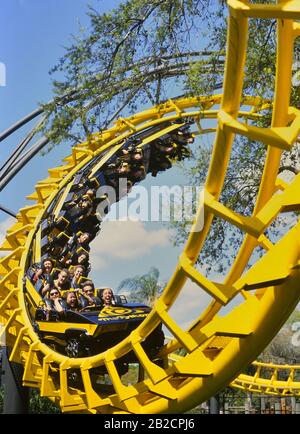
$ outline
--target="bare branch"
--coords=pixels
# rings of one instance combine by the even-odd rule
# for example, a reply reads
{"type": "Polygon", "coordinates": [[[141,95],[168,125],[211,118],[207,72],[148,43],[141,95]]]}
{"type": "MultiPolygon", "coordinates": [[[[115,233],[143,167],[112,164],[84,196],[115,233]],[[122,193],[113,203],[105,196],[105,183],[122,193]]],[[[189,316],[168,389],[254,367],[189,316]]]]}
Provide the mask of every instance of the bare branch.
{"type": "Polygon", "coordinates": [[[289,171],[295,174],[296,176],[299,172],[299,170],[297,170],[294,166],[288,165],[284,165],[279,168],[279,173],[281,173],[285,171],[289,171]]]}

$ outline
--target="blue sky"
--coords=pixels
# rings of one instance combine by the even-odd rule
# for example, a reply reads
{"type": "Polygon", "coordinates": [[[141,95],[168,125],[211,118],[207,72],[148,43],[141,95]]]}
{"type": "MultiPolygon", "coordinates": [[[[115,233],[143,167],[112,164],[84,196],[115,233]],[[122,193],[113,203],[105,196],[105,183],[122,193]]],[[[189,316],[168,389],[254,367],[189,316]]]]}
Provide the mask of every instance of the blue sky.
{"type": "MultiPolygon", "coordinates": [[[[88,3],[104,12],[118,5],[121,1],[87,0],[2,0],[0,20],[0,62],[4,63],[6,68],[6,86],[0,86],[0,128],[1,132],[19,119],[37,108],[39,102],[52,99],[50,70],[64,53],[65,47],[71,44],[71,34],[78,34],[80,26],[88,26],[89,22],[85,14],[88,3]]],[[[175,268],[181,249],[173,247],[170,242],[168,227],[159,223],[127,222],[111,222],[103,225],[103,229],[92,245],[92,270],[91,275],[97,286],[108,285],[115,289],[120,281],[125,278],[145,273],[153,266],[159,268],[162,281],[167,281],[175,268]]],[[[70,145],[61,144],[46,156],[36,156],[14,179],[4,191],[0,192],[0,204],[16,211],[27,204],[25,196],[33,192],[35,183],[47,176],[47,169],[61,164],[61,159],[70,153],[70,145]]],[[[174,318],[186,325],[195,317],[195,313],[208,304],[210,298],[194,284],[188,282],[176,302],[172,312],[174,318]]],[[[0,143],[0,165],[25,135],[35,121],[0,143]]],[[[174,169],[166,173],[162,173],[156,178],[147,179],[145,184],[149,187],[155,183],[162,185],[172,185],[175,178],[178,185],[186,180],[174,169]]],[[[6,229],[13,221],[0,211],[0,242],[6,229]]]]}
{"type": "MultiPolygon", "coordinates": [[[[37,108],[39,102],[52,99],[50,70],[57,62],[71,42],[71,34],[78,34],[80,26],[88,26],[88,18],[85,14],[89,3],[104,12],[120,4],[120,0],[2,0],[0,20],[0,63],[4,63],[6,68],[6,87],[0,86],[0,128],[1,132],[19,119],[37,108]]],[[[175,268],[181,249],[175,248],[170,244],[168,229],[159,223],[127,222],[113,222],[109,225],[103,225],[103,230],[92,245],[92,263],[93,267],[91,275],[97,286],[109,285],[114,289],[122,279],[147,272],[152,265],[160,269],[162,282],[168,280],[175,268]]],[[[25,196],[33,192],[35,183],[47,176],[47,169],[61,164],[61,159],[70,153],[70,146],[62,144],[44,157],[39,155],[23,169],[0,195],[0,203],[15,211],[27,204],[25,196]]],[[[200,288],[189,281],[185,286],[172,309],[171,316],[185,326],[212,300],[200,288]]],[[[34,122],[0,143],[0,165],[29,130],[34,122]]],[[[172,185],[175,177],[177,184],[184,182],[179,173],[173,171],[161,174],[157,178],[147,179],[146,186],[155,183],[172,185]]],[[[6,214],[0,212],[0,242],[8,225],[13,223],[13,219],[9,220],[6,214]]]]}
{"type": "MultiPolygon", "coordinates": [[[[71,42],[71,34],[78,34],[80,26],[88,27],[88,18],[85,14],[88,3],[104,12],[118,5],[120,1],[74,0],[3,0],[0,21],[0,36],[1,40],[0,61],[6,66],[6,87],[0,87],[0,132],[35,109],[41,101],[47,101],[52,99],[50,70],[57,62],[71,42]]],[[[170,277],[176,265],[181,250],[170,245],[168,228],[158,223],[145,224],[141,222],[114,222],[103,226],[103,233],[93,242],[92,271],[91,275],[97,286],[109,285],[115,288],[122,279],[147,272],[152,265],[158,267],[161,272],[161,278],[164,282],[170,277]]],[[[59,165],[62,158],[70,153],[70,146],[62,144],[44,157],[39,155],[26,166],[0,194],[0,203],[15,211],[28,203],[24,197],[32,192],[37,181],[47,176],[47,169],[59,165]]],[[[34,123],[34,121],[0,144],[0,164],[4,161],[34,123]]],[[[145,183],[149,186],[155,182],[161,184],[172,185],[175,176],[177,183],[184,180],[177,174],[163,174],[145,183]]],[[[6,214],[0,212],[0,238],[4,231],[13,220],[9,220],[6,214]]],[[[182,308],[180,303],[173,313],[175,317],[182,317],[182,308]]],[[[185,298],[191,292],[200,291],[189,284],[185,298]]],[[[194,300],[190,306],[191,310],[195,309],[196,305],[194,300]]],[[[203,303],[202,298],[198,303],[203,303]]]]}
{"type": "MultiPolygon", "coordinates": [[[[80,26],[88,26],[88,18],[85,14],[88,4],[97,5],[104,11],[118,4],[119,1],[106,2],[102,0],[3,0],[0,19],[0,35],[1,39],[0,54],[0,61],[6,65],[6,87],[0,87],[0,131],[4,130],[16,121],[37,108],[39,102],[46,102],[52,98],[51,79],[48,72],[57,62],[64,53],[64,47],[69,46],[71,42],[71,34],[77,35],[80,26]]],[[[25,195],[31,192],[36,181],[44,177],[47,169],[56,165],[58,160],[66,154],[66,148],[61,146],[45,158],[38,158],[38,163],[29,164],[22,174],[17,176],[9,189],[1,192],[0,201],[13,209],[17,209],[22,206],[25,195]]],[[[0,163],[6,158],[14,147],[24,136],[30,126],[28,125],[8,139],[0,144],[0,163]]],[[[1,215],[0,221],[5,217],[1,215]]],[[[32,127],[35,121],[31,123],[32,127]]]]}

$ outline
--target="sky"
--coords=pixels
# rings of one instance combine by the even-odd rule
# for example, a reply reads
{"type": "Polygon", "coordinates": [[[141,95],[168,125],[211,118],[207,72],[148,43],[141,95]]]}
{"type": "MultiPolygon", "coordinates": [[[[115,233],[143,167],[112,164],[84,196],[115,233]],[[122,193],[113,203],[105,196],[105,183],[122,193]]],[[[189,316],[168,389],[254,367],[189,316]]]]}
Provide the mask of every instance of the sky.
{"type": "MultiPolygon", "coordinates": [[[[49,101],[52,97],[51,78],[48,72],[65,52],[65,47],[71,44],[71,35],[77,35],[81,26],[88,27],[89,20],[85,13],[89,4],[104,12],[118,5],[120,1],[88,0],[2,0],[2,8],[0,20],[0,64],[5,65],[5,86],[0,86],[0,132],[37,108],[39,102],[49,101]]],[[[92,269],[91,276],[97,286],[111,286],[114,290],[124,278],[145,274],[153,265],[159,269],[161,282],[166,282],[174,271],[181,249],[174,247],[170,240],[170,233],[167,226],[160,223],[147,223],[139,221],[120,222],[116,221],[103,224],[101,233],[92,244],[92,269]]],[[[47,169],[61,164],[61,159],[70,154],[70,145],[61,144],[45,156],[38,155],[20,172],[0,194],[0,204],[16,212],[22,207],[29,204],[25,197],[34,191],[35,184],[47,176],[47,169]]],[[[175,319],[181,319],[185,325],[189,323],[196,310],[207,304],[209,298],[200,294],[200,290],[192,283],[188,282],[174,308],[172,314],[175,319]],[[192,303],[185,303],[188,298],[192,303]]],[[[10,153],[37,121],[33,121],[0,144],[0,164],[4,162],[10,153]]],[[[172,185],[175,177],[177,183],[186,182],[179,173],[172,169],[171,173],[164,173],[153,179],[144,182],[148,189],[154,183],[172,185]]],[[[0,211],[0,241],[9,226],[13,223],[14,219],[0,211]]]]}
{"type": "MultiPolygon", "coordinates": [[[[37,108],[39,102],[49,101],[52,97],[51,78],[48,72],[65,52],[65,47],[71,44],[71,35],[77,35],[81,26],[88,27],[90,21],[86,15],[88,3],[104,13],[119,4],[120,0],[2,0],[0,20],[0,66],[5,67],[5,87],[0,78],[0,132],[37,108]]],[[[142,221],[113,221],[103,223],[100,235],[92,242],[92,270],[90,275],[97,286],[109,286],[116,289],[121,280],[148,272],[151,266],[156,266],[160,271],[160,279],[162,283],[168,281],[175,269],[181,249],[172,245],[168,225],[154,222],[146,223],[142,221]]],[[[70,144],[60,144],[45,156],[38,155],[28,164],[0,194],[0,204],[16,212],[22,207],[31,203],[26,200],[26,196],[32,193],[37,182],[48,176],[47,169],[61,164],[61,160],[71,152],[70,144]]],[[[191,281],[187,282],[170,312],[171,316],[184,327],[189,325],[196,316],[212,300],[191,281]]],[[[34,120],[0,144],[0,166],[34,124],[34,120]]],[[[172,186],[176,180],[177,185],[187,181],[177,169],[160,174],[155,178],[148,178],[142,185],[148,188],[155,184],[172,186]]],[[[0,243],[3,238],[6,230],[15,221],[0,210],[0,243]]]]}

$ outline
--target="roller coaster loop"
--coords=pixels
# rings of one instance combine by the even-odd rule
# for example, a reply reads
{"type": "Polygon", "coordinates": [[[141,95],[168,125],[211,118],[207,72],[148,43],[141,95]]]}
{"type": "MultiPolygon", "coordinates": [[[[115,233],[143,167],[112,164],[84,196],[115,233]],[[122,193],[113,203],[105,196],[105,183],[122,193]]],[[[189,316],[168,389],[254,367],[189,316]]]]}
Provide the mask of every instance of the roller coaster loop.
{"type": "MultiPolygon", "coordinates": [[[[267,237],[267,230],[280,213],[300,210],[300,174],[288,183],[277,177],[282,151],[289,152],[297,140],[300,129],[300,110],[289,105],[290,98],[294,40],[300,33],[300,0],[281,1],[277,4],[255,4],[237,0],[229,0],[229,22],[223,95],[172,100],[128,118],[120,118],[112,128],[91,136],[84,142],[73,147],[71,155],[65,158],[64,164],[49,170],[49,176],[37,184],[35,192],[28,197],[34,203],[19,210],[17,221],[8,231],[1,249],[7,255],[0,260],[0,318],[6,338],[6,343],[11,349],[11,360],[24,365],[23,385],[40,389],[40,395],[49,397],[65,412],[112,413],[174,413],[183,412],[208,399],[235,379],[244,367],[253,361],[277,333],[299,301],[300,253],[300,226],[299,221],[274,243],[267,237]],[[42,325],[36,326],[35,312],[40,302],[40,296],[28,281],[27,272],[32,259],[39,260],[42,256],[42,224],[52,212],[58,218],[78,174],[84,172],[87,179],[97,178],[108,159],[113,157],[124,145],[138,137],[140,146],[146,151],[156,140],[191,121],[197,125],[199,134],[207,132],[201,124],[203,119],[216,119],[215,140],[204,192],[205,223],[201,233],[192,229],[174,272],[163,293],[144,321],[119,343],[90,357],[70,357],[45,343],[41,337],[42,325]],[[251,216],[242,215],[222,203],[220,198],[236,134],[261,143],[266,149],[266,157],[255,207],[251,216]],[[254,18],[277,19],[277,58],[274,100],[266,103],[257,97],[242,95],[248,33],[248,20],[254,18]],[[220,219],[246,235],[224,283],[212,282],[194,266],[209,231],[213,217],[220,219]],[[204,312],[200,312],[189,329],[184,329],[172,319],[171,310],[187,279],[196,283],[195,300],[206,292],[213,300],[204,312]],[[162,324],[173,338],[159,350],[159,363],[150,357],[142,344],[162,324]],[[119,369],[119,360],[133,353],[141,368],[135,384],[125,384],[119,369]],[[254,125],[266,108],[272,109],[272,122],[268,128],[254,125]],[[251,267],[247,267],[252,253],[258,245],[264,249],[264,254],[251,267]],[[102,369],[108,374],[111,384],[102,384],[97,372],[102,369]]],[[[63,323],[56,323],[57,330],[64,327],[63,323]]],[[[200,219],[201,211],[200,206],[195,223],[200,219]]]]}

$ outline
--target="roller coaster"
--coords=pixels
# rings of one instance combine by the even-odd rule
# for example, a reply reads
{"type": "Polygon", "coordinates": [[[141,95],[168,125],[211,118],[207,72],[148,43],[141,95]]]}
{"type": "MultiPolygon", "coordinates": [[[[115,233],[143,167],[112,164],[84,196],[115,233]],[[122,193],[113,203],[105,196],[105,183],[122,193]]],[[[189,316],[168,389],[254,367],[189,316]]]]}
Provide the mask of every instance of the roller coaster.
{"type": "Polygon", "coordinates": [[[300,386],[299,377],[300,365],[289,365],[258,362],[256,361],[252,364],[255,369],[254,375],[241,374],[231,383],[231,387],[255,393],[262,393],[268,395],[283,396],[281,397],[290,396],[299,396],[300,392],[300,386]]]}
{"type": "MultiPolygon", "coordinates": [[[[102,413],[171,413],[184,412],[205,401],[232,382],[245,388],[248,382],[259,385],[259,369],[254,381],[238,374],[257,357],[277,333],[299,301],[300,227],[298,222],[274,243],[268,237],[268,230],[273,221],[282,213],[300,210],[300,175],[296,175],[290,183],[280,179],[278,172],[282,151],[290,151],[298,139],[300,128],[300,110],[290,105],[294,40],[300,35],[300,0],[281,1],[277,4],[256,4],[235,0],[229,0],[229,21],[223,94],[172,100],[127,118],[119,118],[112,128],[92,135],[84,142],[74,146],[62,165],[49,170],[49,176],[37,184],[34,193],[27,197],[34,203],[19,210],[16,223],[9,229],[1,249],[7,254],[0,261],[0,317],[7,344],[11,349],[10,360],[24,366],[23,385],[39,389],[40,395],[48,397],[65,412],[102,413]],[[73,261],[64,249],[74,234],[83,232],[78,213],[75,217],[70,203],[87,194],[87,189],[101,190],[97,197],[105,203],[104,214],[110,205],[103,196],[103,190],[127,174],[131,181],[117,191],[117,201],[136,183],[148,174],[155,174],[170,167],[172,162],[188,156],[187,146],[191,137],[190,128],[195,125],[197,130],[196,134],[215,133],[214,145],[202,199],[194,223],[175,270],[164,291],[151,310],[146,306],[131,306],[122,299],[117,305],[128,326],[132,309],[139,309],[136,325],[105,349],[93,344],[86,352],[68,352],[68,341],[58,346],[59,336],[51,344],[45,336],[75,331],[77,349],[79,344],[78,330],[90,340],[100,325],[101,307],[96,307],[86,314],[72,314],[70,319],[53,322],[45,321],[40,315],[42,295],[30,279],[30,268],[50,255],[73,261]],[[241,214],[223,204],[221,198],[224,181],[236,135],[256,141],[266,148],[266,159],[252,216],[241,214]],[[275,19],[277,24],[277,56],[274,101],[265,101],[258,97],[242,95],[248,34],[248,20],[257,18],[275,19]],[[222,283],[212,281],[197,269],[195,263],[208,236],[214,216],[231,225],[233,231],[243,231],[244,239],[228,274],[222,283]],[[210,296],[211,302],[206,309],[193,319],[193,324],[184,330],[173,318],[171,309],[187,281],[196,283],[195,300],[199,300],[204,293],[210,296]],[[143,169],[127,172],[124,157],[132,152],[141,154],[143,169]],[[138,364],[139,371],[135,384],[126,384],[121,367],[125,359],[125,365],[138,364]],[[266,109],[272,109],[272,120],[269,128],[256,125],[266,109]],[[249,261],[258,246],[265,252],[249,267],[249,261]],[[205,119],[216,119],[216,128],[204,128],[205,119]],[[203,229],[198,231],[203,207],[205,216],[203,229]],[[166,342],[162,334],[162,326],[172,338],[166,342]],[[109,386],[101,381],[103,373],[111,379],[109,386]],[[96,323],[91,317],[97,312],[96,323]]],[[[88,216],[93,219],[93,236],[97,236],[101,222],[95,213],[88,216]]],[[[277,390],[287,387],[275,381],[279,367],[274,367],[274,375],[269,385],[277,390]]],[[[287,388],[291,391],[295,385],[291,371],[287,388]]]]}

